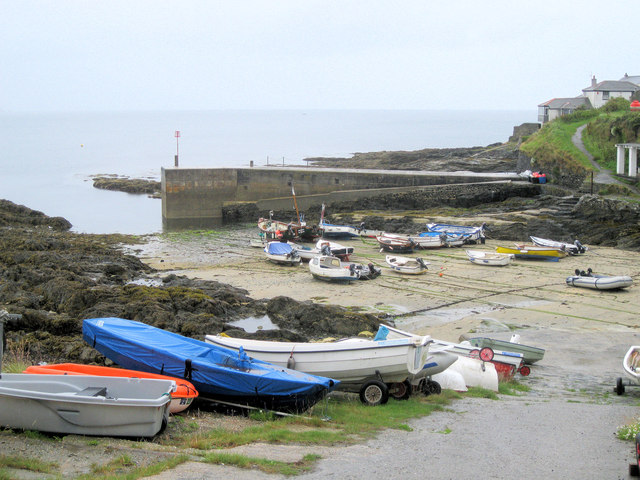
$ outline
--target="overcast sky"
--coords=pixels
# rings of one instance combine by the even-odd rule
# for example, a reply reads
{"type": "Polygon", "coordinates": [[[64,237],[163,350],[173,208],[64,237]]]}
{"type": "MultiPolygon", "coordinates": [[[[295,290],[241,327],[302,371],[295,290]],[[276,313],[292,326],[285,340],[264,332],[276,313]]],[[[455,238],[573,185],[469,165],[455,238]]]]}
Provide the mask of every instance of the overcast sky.
{"type": "Polygon", "coordinates": [[[0,0],[0,112],[35,111],[262,109],[480,109],[535,110],[538,104],[555,97],[574,97],[590,84],[591,75],[600,80],[618,80],[625,74],[640,75],[638,22],[640,1],[552,0],[523,1],[433,0],[388,1],[373,0],[225,0],[103,0],[0,0]]]}

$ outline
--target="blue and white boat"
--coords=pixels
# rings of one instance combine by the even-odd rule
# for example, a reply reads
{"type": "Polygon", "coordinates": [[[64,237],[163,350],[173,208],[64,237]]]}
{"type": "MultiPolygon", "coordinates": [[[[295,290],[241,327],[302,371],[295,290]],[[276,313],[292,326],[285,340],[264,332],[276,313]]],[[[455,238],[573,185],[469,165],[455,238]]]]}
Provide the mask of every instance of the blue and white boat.
{"type": "Polygon", "coordinates": [[[356,227],[349,225],[338,225],[327,223],[324,219],[325,206],[323,203],[322,207],[320,221],[318,225],[318,228],[323,238],[338,238],[347,239],[356,237],[360,237],[360,233],[362,229],[362,224],[360,227],[356,227]]]}
{"type": "Polygon", "coordinates": [[[434,223],[428,223],[426,226],[428,231],[441,233],[462,235],[469,236],[465,239],[468,241],[473,241],[485,244],[485,231],[487,228],[485,223],[479,226],[470,226],[434,223]]]}
{"type": "Polygon", "coordinates": [[[284,265],[299,265],[302,260],[297,249],[290,244],[285,242],[275,241],[271,241],[264,247],[264,251],[268,260],[274,263],[284,265]]]}
{"type": "Polygon", "coordinates": [[[301,412],[307,410],[337,386],[339,382],[332,379],[308,374],[274,365],[248,356],[244,351],[234,351],[154,327],[140,322],[113,317],[83,320],[83,340],[121,367],[187,379],[196,387],[200,394],[199,398],[285,412],[301,412]]]}

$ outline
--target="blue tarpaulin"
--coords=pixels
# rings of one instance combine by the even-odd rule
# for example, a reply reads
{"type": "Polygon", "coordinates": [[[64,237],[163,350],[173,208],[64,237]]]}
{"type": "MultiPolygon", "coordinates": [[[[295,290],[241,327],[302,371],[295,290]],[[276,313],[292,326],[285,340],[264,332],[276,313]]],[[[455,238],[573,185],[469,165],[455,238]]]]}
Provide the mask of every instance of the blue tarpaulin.
{"type": "Polygon", "coordinates": [[[238,402],[263,408],[287,411],[303,411],[315,403],[326,393],[334,388],[339,382],[334,380],[280,367],[247,356],[245,352],[238,352],[157,328],[140,322],[112,317],[83,320],[83,340],[121,367],[184,378],[192,382],[202,397],[238,402]]]}

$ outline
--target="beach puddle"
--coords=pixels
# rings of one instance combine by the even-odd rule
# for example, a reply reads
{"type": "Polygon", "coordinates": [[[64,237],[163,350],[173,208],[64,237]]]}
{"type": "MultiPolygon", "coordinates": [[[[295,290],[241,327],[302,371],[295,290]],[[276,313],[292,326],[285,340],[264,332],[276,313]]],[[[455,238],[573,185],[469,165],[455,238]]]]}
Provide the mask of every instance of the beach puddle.
{"type": "Polygon", "coordinates": [[[232,326],[244,329],[248,333],[254,333],[260,330],[277,330],[280,328],[278,326],[272,323],[268,315],[258,318],[254,317],[250,317],[233,322],[230,323],[232,326]]]}
{"type": "Polygon", "coordinates": [[[441,309],[417,313],[414,315],[404,317],[396,322],[400,328],[407,328],[411,331],[421,327],[430,327],[443,325],[454,322],[472,315],[482,314],[503,308],[499,306],[485,305],[487,306],[476,306],[472,308],[441,309]]]}
{"type": "Polygon", "coordinates": [[[138,279],[127,283],[127,284],[132,285],[138,285],[152,287],[158,287],[162,285],[163,283],[161,279],[138,279]]]}

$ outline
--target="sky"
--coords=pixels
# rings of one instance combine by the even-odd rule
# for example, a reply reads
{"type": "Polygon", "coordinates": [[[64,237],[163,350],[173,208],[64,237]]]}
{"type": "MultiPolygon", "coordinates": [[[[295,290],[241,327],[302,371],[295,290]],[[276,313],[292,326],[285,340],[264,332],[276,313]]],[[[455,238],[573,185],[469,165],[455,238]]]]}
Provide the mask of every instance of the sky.
{"type": "Polygon", "coordinates": [[[636,0],[580,0],[495,1],[459,0],[225,0],[0,0],[0,112],[25,112],[268,109],[310,109],[535,110],[538,104],[555,97],[578,97],[596,75],[597,80],[618,80],[625,74],[640,75],[637,22],[640,17],[640,3],[636,0]]]}

